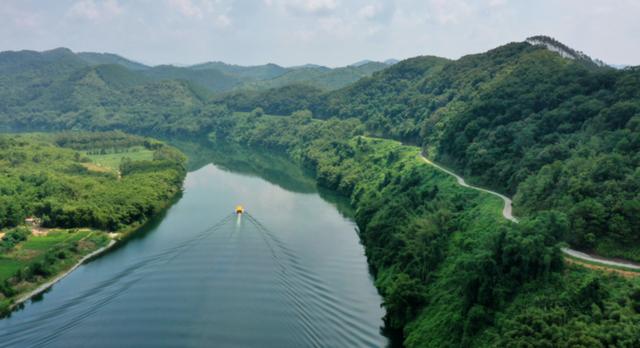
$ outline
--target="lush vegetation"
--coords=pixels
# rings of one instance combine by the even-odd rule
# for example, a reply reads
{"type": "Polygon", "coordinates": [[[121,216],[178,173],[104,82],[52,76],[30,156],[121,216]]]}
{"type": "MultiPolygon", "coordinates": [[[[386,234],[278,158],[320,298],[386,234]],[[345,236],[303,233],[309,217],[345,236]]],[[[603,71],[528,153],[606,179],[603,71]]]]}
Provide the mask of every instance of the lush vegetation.
{"type": "Polygon", "coordinates": [[[514,196],[516,213],[522,217],[551,208],[567,214],[572,231],[564,239],[578,249],[640,261],[640,156],[640,68],[620,70],[599,66],[595,61],[550,39],[548,43],[558,46],[577,58],[571,61],[540,46],[524,43],[512,43],[481,54],[466,56],[454,62],[435,57],[418,57],[404,61],[340,90],[328,93],[310,89],[285,87],[263,92],[238,92],[221,100],[229,109],[245,111],[261,108],[268,113],[284,115],[302,109],[311,110],[315,118],[359,119],[368,134],[396,138],[410,143],[421,144],[428,156],[453,168],[477,183],[514,196]]]}
{"type": "Polygon", "coordinates": [[[7,314],[15,299],[26,292],[30,291],[46,280],[70,268],[84,256],[102,247],[106,246],[109,241],[108,236],[103,232],[87,229],[63,229],[49,230],[45,233],[33,236],[31,230],[21,227],[7,231],[0,241],[2,252],[0,259],[0,315],[7,314]]]}
{"type": "Polygon", "coordinates": [[[288,118],[254,113],[240,113],[221,121],[211,138],[216,141],[225,140],[284,152],[313,171],[318,182],[349,197],[356,210],[356,217],[363,242],[387,311],[386,321],[388,328],[404,330],[406,345],[444,347],[495,345],[499,341],[501,346],[606,345],[615,342],[629,346],[637,345],[637,323],[640,317],[636,302],[638,282],[613,278],[563,264],[558,245],[571,230],[567,215],[554,211],[545,211],[525,219],[518,225],[509,223],[501,217],[502,201],[494,197],[460,187],[453,179],[418,160],[419,149],[391,141],[363,137],[366,128],[357,120],[313,120],[309,112],[297,112],[288,118]],[[539,339],[530,338],[533,331],[539,339]],[[597,309],[601,316],[593,316],[597,309]]]}
{"type": "MultiPolygon", "coordinates": [[[[87,134],[79,134],[77,142],[67,140],[74,135],[68,133],[60,136],[38,134],[0,137],[0,158],[2,175],[0,185],[2,196],[0,203],[0,228],[19,225],[28,216],[34,215],[40,218],[44,227],[87,227],[115,231],[145,220],[164,206],[180,189],[185,170],[182,155],[170,147],[147,141],[155,149],[151,160],[125,160],[120,164],[119,173],[93,169],[91,159],[72,149],[57,147],[56,142],[70,146],[87,146],[87,134]]],[[[88,136],[103,147],[110,138],[112,133],[99,133],[88,136]]],[[[112,145],[121,143],[116,138],[112,145]]]]}
{"type": "MultiPolygon", "coordinates": [[[[470,55],[454,61],[428,56],[406,60],[338,90],[309,82],[305,75],[272,65],[244,68],[214,62],[188,68],[190,73],[174,67],[158,67],[155,71],[129,71],[122,66],[130,63],[106,56],[92,57],[94,64],[63,49],[43,53],[13,52],[0,54],[0,123],[6,128],[33,129],[123,130],[139,134],[158,134],[169,138],[209,135],[215,140],[281,151],[313,171],[317,182],[350,198],[376,281],[385,299],[387,326],[404,331],[407,346],[638,346],[640,295],[638,280],[626,280],[563,264],[558,247],[563,241],[586,251],[640,260],[640,68],[629,68],[621,71],[601,66],[595,61],[548,38],[533,38],[543,44],[511,43],[482,54],[470,55]],[[516,213],[523,221],[518,226],[506,222],[500,215],[501,201],[474,191],[462,189],[452,179],[415,160],[420,151],[462,173],[473,181],[514,196],[516,213]],[[413,147],[362,136],[388,137],[423,146],[413,147]],[[236,88],[236,91],[209,99],[209,89],[236,88]],[[566,59],[543,46],[554,45],[575,59],[566,59]],[[116,65],[96,65],[95,61],[113,60],[116,65]]],[[[109,135],[120,144],[87,145],[79,138],[69,142],[61,135],[56,146],[51,142],[21,141],[27,145],[11,145],[1,159],[12,176],[0,178],[0,189],[25,187],[19,195],[10,190],[0,198],[0,219],[8,226],[17,225],[26,214],[39,214],[47,224],[115,229],[148,215],[144,208],[156,191],[138,192],[137,199],[120,190],[123,181],[148,183],[164,179],[153,176],[175,167],[179,156],[167,147],[136,141],[118,132],[109,135]],[[131,207],[118,208],[105,192],[115,192],[130,200],[142,199],[131,207]],[[47,163],[46,186],[33,174],[36,163],[47,163]],[[138,161],[122,160],[130,152],[138,161]],[[94,209],[92,199],[105,201],[94,209]]],[[[19,233],[11,235],[6,244],[21,243],[19,233]]],[[[21,144],[20,138],[2,138],[7,144],[21,144]]],[[[323,69],[308,68],[315,80],[323,69]]],[[[169,186],[176,184],[180,175],[171,176],[169,186]]]]}
{"type": "Polygon", "coordinates": [[[553,53],[525,44],[512,44],[481,55],[467,57],[445,65],[437,75],[424,78],[415,85],[415,95],[411,96],[412,89],[402,89],[395,97],[397,101],[408,100],[403,103],[386,102],[381,105],[399,105],[400,109],[395,117],[392,110],[374,107],[369,115],[350,111],[346,115],[362,117],[371,129],[403,138],[411,134],[404,125],[421,130],[425,148],[433,157],[459,170],[479,183],[515,195],[516,213],[524,215],[551,208],[568,213],[572,232],[565,239],[580,249],[593,249],[602,254],[640,260],[638,249],[640,234],[637,218],[640,211],[640,157],[640,93],[640,70],[633,69],[622,71],[569,61],[553,53]],[[388,123],[375,121],[375,112],[389,119],[388,123]]]}
{"type": "Polygon", "coordinates": [[[15,297],[72,265],[84,255],[106,244],[109,238],[103,231],[122,232],[134,229],[166,206],[181,189],[185,170],[185,158],[179,151],[155,140],[117,132],[89,133],[68,132],[57,134],[42,134],[0,135],[0,232],[0,312],[4,312],[15,297]],[[115,154],[120,156],[116,162],[115,154]]]}

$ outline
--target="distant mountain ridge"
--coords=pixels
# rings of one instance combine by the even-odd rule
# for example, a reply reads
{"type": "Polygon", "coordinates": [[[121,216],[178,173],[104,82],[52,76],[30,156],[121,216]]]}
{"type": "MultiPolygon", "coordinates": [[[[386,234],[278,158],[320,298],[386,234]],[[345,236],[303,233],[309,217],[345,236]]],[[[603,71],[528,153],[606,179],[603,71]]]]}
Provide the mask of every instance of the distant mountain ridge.
{"type": "Polygon", "coordinates": [[[91,65],[115,64],[120,65],[132,70],[143,70],[150,69],[150,67],[144,64],[133,61],[123,57],[116,54],[108,53],[81,52],[75,54],[91,65]]]}
{"type": "Polygon", "coordinates": [[[640,289],[631,281],[570,266],[562,270],[558,241],[604,256],[640,260],[640,66],[617,70],[547,37],[535,37],[455,59],[419,55],[390,66],[375,61],[337,69],[312,65],[290,68],[268,65],[245,67],[216,62],[187,67],[164,65],[136,71],[123,66],[120,60],[108,55],[97,56],[110,64],[91,64],[69,50],[0,52],[0,127],[4,130],[120,130],[139,134],[222,140],[235,135],[246,144],[280,150],[317,169],[317,182],[350,195],[352,202],[371,202],[356,211],[357,221],[375,221],[360,230],[387,312],[387,322],[402,330],[406,347],[565,346],[570,343],[576,346],[637,346],[640,317],[640,289]],[[391,147],[380,153],[375,148],[387,143],[354,135],[386,137],[422,146],[421,152],[482,186],[513,196],[515,213],[523,222],[509,227],[486,219],[493,203],[481,204],[470,201],[472,191],[459,191],[451,201],[445,194],[455,184],[453,180],[441,181],[429,167],[409,165],[420,152],[412,149],[409,158],[391,147]],[[358,182],[359,172],[372,180],[366,187],[358,182]],[[372,219],[376,211],[384,210],[384,218],[372,219]],[[467,230],[477,217],[480,228],[467,230]],[[376,165],[362,168],[357,162],[376,165]]]}
{"type": "MultiPolygon", "coordinates": [[[[279,87],[289,84],[304,84],[326,90],[332,90],[341,88],[345,86],[397,62],[393,59],[382,62],[364,60],[345,67],[331,68],[315,64],[306,64],[301,66],[285,67],[273,63],[251,66],[244,66],[215,61],[202,63],[186,66],[164,65],[150,66],[130,60],[116,54],[88,52],[82,52],[74,54],[87,64],[93,66],[112,64],[118,65],[139,73],[153,80],[159,81],[166,80],[185,80],[195,83],[215,93],[247,88],[260,90],[279,87]]],[[[67,50],[66,53],[73,55],[73,51],[67,50]]]]}

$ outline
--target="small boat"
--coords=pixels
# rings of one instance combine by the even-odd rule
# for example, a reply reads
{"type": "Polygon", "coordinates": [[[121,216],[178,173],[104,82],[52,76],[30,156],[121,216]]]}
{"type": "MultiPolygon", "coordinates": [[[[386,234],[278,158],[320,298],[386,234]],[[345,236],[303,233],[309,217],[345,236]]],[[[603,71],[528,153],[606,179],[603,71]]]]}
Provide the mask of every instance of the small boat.
{"type": "Polygon", "coordinates": [[[239,215],[244,213],[245,211],[244,207],[241,205],[237,205],[235,209],[235,213],[239,215]]]}

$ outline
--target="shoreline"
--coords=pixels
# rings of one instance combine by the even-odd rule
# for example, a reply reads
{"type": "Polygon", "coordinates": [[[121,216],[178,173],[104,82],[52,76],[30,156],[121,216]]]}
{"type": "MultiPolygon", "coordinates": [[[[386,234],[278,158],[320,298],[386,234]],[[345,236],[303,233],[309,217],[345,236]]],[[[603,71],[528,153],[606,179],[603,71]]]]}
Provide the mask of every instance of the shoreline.
{"type": "MultiPolygon", "coordinates": [[[[163,204],[159,212],[152,217],[142,222],[136,223],[117,233],[118,235],[115,239],[111,239],[107,245],[96,250],[84,256],[69,269],[59,274],[50,280],[25,294],[20,297],[8,307],[7,312],[0,315],[0,320],[6,315],[12,312],[20,305],[47,290],[67,276],[88,260],[101,254],[120,244],[117,242],[125,241],[136,232],[142,229],[157,217],[163,217],[163,213],[176,202],[181,196],[183,190],[181,187],[168,201],[163,204]]],[[[184,183],[184,175],[181,182],[184,183]]]]}
{"type": "Polygon", "coordinates": [[[103,253],[113,247],[118,242],[113,238],[107,245],[96,250],[84,256],[76,263],[69,269],[60,274],[56,276],[52,279],[43,284],[42,284],[35,289],[18,298],[9,308],[9,312],[11,312],[18,306],[29,300],[35,296],[40,294],[47,290],[67,276],[88,260],[94,257],[103,253]]]}

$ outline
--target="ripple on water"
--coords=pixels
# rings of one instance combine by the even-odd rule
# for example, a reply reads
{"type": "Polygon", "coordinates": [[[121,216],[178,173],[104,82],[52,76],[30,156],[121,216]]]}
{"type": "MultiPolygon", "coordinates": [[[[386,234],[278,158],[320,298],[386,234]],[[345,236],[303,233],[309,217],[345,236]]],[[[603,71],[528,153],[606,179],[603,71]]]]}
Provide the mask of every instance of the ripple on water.
{"type": "MultiPolygon", "coordinates": [[[[214,342],[226,346],[282,347],[376,347],[384,345],[387,340],[379,333],[380,315],[378,309],[380,299],[370,284],[366,292],[352,288],[348,280],[356,273],[368,278],[361,248],[326,258],[319,262],[291,245],[287,237],[272,229],[251,215],[246,214],[239,224],[233,214],[220,218],[208,228],[181,231],[184,237],[155,247],[149,254],[139,256],[126,250],[129,245],[82,268],[60,284],[37,305],[30,305],[11,319],[0,322],[0,347],[29,346],[69,347],[74,346],[211,346],[214,342]],[[118,253],[125,253],[113,269],[108,268],[110,259],[118,258],[118,253]],[[93,273],[84,272],[94,268],[98,270],[93,273]]],[[[176,226],[180,223],[167,218],[159,228],[176,226]]],[[[353,232],[351,225],[345,224],[345,233],[353,232]]],[[[190,196],[187,191],[182,200],[188,200],[190,196]]],[[[197,206],[187,201],[189,207],[197,206]]]]}

